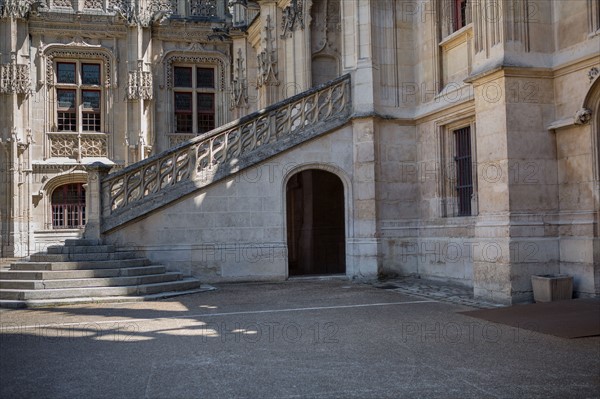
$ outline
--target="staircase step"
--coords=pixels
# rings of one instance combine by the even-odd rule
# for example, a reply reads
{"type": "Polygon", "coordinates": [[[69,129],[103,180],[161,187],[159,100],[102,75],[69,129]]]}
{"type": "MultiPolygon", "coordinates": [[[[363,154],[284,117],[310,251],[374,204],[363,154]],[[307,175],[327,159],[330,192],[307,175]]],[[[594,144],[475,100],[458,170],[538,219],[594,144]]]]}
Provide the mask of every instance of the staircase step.
{"type": "Polygon", "coordinates": [[[176,281],[182,279],[182,274],[178,272],[169,272],[169,273],[135,276],[125,276],[102,278],[72,279],[40,280],[0,280],[0,290],[6,289],[23,290],[65,289],[70,288],[128,286],[149,284],[176,281]]]}
{"type": "Polygon", "coordinates": [[[14,289],[0,289],[0,300],[24,301],[31,300],[63,299],[68,298],[81,298],[98,297],[155,294],[167,291],[179,291],[196,289],[201,286],[200,281],[194,278],[187,278],[174,281],[135,285],[128,286],[108,287],[61,288],[57,289],[24,290],[14,289]]]}
{"type": "Polygon", "coordinates": [[[77,261],[95,261],[116,260],[136,258],[138,256],[135,251],[119,251],[121,252],[103,253],[92,253],[70,254],[35,254],[30,256],[30,260],[33,262],[54,262],[77,261]]]}
{"type": "Polygon", "coordinates": [[[136,267],[146,266],[151,264],[151,261],[146,258],[132,258],[130,259],[113,260],[91,261],[60,261],[16,262],[11,265],[11,270],[21,270],[25,271],[46,270],[50,271],[71,270],[98,269],[114,269],[136,267]]]}
{"type": "Polygon", "coordinates": [[[102,245],[102,244],[101,240],[93,239],[66,239],[65,242],[65,246],[93,246],[102,245]]]}
{"type": "Polygon", "coordinates": [[[148,266],[125,268],[103,269],[66,270],[14,270],[0,271],[0,280],[45,280],[68,279],[103,278],[111,277],[132,276],[148,275],[164,273],[166,269],[161,265],[148,265],[148,266]]]}
{"type": "Polygon", "coordinates": [[[215,290],[217,288],[203,283],[200,287],[192,289],[180,291],[168,291],[155,294],[131,296],[117,296],[95,297],[68,298],[60,299],[30,300],[0,300],[0,307],[5,308],[21,308],[30,307],[28,308],[68,305],[73,305],[91,303],[112,303],[137,302],[153,300],[167,298],[175,296],[186,295],[215,290]]]}
{"type": "Polygon", "coordinates": [[[115,247],[112,245],[99,245],[95,246],[75,245],[69,246],[50,246],[46,249],[48,254],[76,254],[99,253],[110,253],[115,252],[115,247]]]}

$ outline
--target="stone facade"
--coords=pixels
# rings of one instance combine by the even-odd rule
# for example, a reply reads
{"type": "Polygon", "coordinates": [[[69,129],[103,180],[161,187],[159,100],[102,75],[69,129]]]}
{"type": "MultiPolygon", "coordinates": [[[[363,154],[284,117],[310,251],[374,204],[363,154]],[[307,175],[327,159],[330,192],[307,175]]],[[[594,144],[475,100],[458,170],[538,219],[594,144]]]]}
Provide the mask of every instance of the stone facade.
{"type": "MultiPolygon", "coordinates": [[[[59,221],[53,195],[65,186],[88,182],[86,165],[99,161],[123,169],[132,183],[157,194],[151,202],[133,203],[138,192],[132,191],[128,219],[105,216],[108,198],[100,192],[106,184],[88,183],[88,201],[105,201],[87,215],[92,227],[105,241],[137,249],[169,266],[209,280],[288,278],[286,186],[295,173],[308,169],[326,170],[338,176],[344,187],[346,275],[351,278],[371,278],[380,275],[419,276],[464,284],[483,300],[508,303],[530,300],[532,274],[564,273],[573,275],[576,296],[600,295],[600,5],[598,1],[470,0],[234,0],[166,1],[159,0],[47,1],[4,0],[1,4],[0,43],[0,125],[2,160],[0,199],[2,257],[26,256],[82,232],[81,226],[59,221]],[[274,144],[247,157],[220,159],[217,153],[230,144],[204,132],[267,107],[268,126],[289,121],[289,132],[306,130],[305,139],[274,144]],[[285,100],[347,73],[352,84],[346,99],[352,110],[335,124],[327,122],[312,130],[322,112],[310,113],[314,103],[320,111],[331,99],[325,96],[285,110],[285,100]],[[199,184],[195,176],[173,174],[175,181],[151,186],[152,172],[166,176],[171,169],[182,171],[180,162],[202,162],[165,151],[174,146],[197,156],[206,143],[226,174],[211,177],[210,184],[199,184]],[[145,167],[148,157],[157,161],[156,169],[145,167]]],[[[265,131],[255,124],[238,134],[260,143],[265,131]]]]}

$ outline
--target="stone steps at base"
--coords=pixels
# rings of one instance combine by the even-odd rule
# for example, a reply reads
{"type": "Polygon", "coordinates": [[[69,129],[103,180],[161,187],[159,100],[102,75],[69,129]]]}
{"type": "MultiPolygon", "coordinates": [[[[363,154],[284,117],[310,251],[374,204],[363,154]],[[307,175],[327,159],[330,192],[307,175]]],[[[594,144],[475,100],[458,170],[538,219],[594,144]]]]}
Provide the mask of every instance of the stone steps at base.
{"type": "Polygon", "coordinates": [[[103,245],[101,241],[102,240],[92,239],[85,239],[80,238],[76,239],[66,239],[65,242],[65,246],[69,247],[70,246],[94,246],[103,245]]]}
{"type": "Polygon", "coordinates": [[[130,286],[166,282],[180,280],[183,274],[176,272],[169,272],[169,273],[135,276],[100,278],[76,279],[33,280],[0,280],[0,290],[6,289],[17,290],[35,290],[73,288],[96,287],[130,286]]]}
{"type": "Polygon", "coordinates": [[[30,308],[60,306],[73,305],[92,303],[116,303],[139,302],[161,299],[176,296],[192,294],[215,290],[216,288],[209,285],[201,285],[200,288],[181,291],[170,291],[147,295],[129,296],[86,297],[57,299],[33,300],[4,300],[0,299],[0,308],[30,308]]]}
{"type": "Polygon", "coordinates": [[[27,290],[5,289],[0,289],[0,300],[14,300],[19,301],[76,298],[105,297],[114,296],[134,296],[156,294],[161,292],[190,290],[199,288],[201,284],[199,280],[190,277],[175,281],[136,285],[131,286],[71,288],[27,290]]]}
{"type": "Polygon", "coordinates": [[[101,278],[147,275],[164,273],[166,269],[163,265],[148,265],[148,266],[121,268],[78,270],[12,270],[0,271],[0,280],[43,280],[72,279],[101,278]]]}
{"type": "Polygon", "coordinates": [[[30,256],[30,261],[35,262],[56,262],[79,261],[98,261],[133,259],[139,256],[133,251],[121,251],[119,252],[108,252],[86,253],[52,254],[34,254],[30,256]]]}
{"type": "Polygon", "coordinates": [[[89,245],[71,245],[69,246],[50,246],[46,248],[47,254],[77,254],[100,253],[110,253],[115,252],[115,247],[112,245],[97,245],[93,246],[89,245]]]}
{"type": "Polygon", "coordinates": [[[138,267],[150,265],[151,261],[146,258],[132,258],[130,259],[94,261],[67,261],[33,262],[19,262],[11,264],[11,270],[46,270],[50,271],[71,270],[96,269],[116,269],[130,267],[138,267]]]}

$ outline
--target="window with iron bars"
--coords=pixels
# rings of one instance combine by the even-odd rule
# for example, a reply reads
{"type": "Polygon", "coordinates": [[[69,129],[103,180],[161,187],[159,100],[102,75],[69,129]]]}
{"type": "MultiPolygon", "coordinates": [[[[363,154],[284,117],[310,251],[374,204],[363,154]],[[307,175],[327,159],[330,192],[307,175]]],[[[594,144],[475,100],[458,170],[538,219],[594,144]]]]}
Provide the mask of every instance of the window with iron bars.
{"type": "Polygon", "coordinates": [[[86,219],[85,200],[85,190],[82,183],[74,183],[60,186],[53,191],[51,198],[52,220],[52,225],[53,229],[63,229],[80,228],[84,227],[86,219]]]}
{"type": "Polygon", "coordinates": [[[472,216],[472,208],[471,204],[473,193],[472,153],[471,142],[471,134],[470,127],[465,127],[453,131],[455,147],[455,154],[454,158],[456,175],[455,183],[456,197],[456,216],[472,216]]]}

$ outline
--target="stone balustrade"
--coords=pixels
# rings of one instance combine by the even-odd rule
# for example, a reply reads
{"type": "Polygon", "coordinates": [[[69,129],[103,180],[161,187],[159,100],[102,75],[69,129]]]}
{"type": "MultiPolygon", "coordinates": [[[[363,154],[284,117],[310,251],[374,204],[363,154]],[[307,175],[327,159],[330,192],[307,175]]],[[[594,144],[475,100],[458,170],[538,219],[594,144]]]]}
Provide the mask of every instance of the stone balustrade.
{"type": "Polygon", "coordinates": [[[350,93],[350,76],[346,75],[329,82],[194,138],[177,146],[102,178],[100,183],[101,195],[101,231],[106,232],[209,184],[264,160],[318,135],[340,126],[348,121],[352,111],[350,93]]]}

